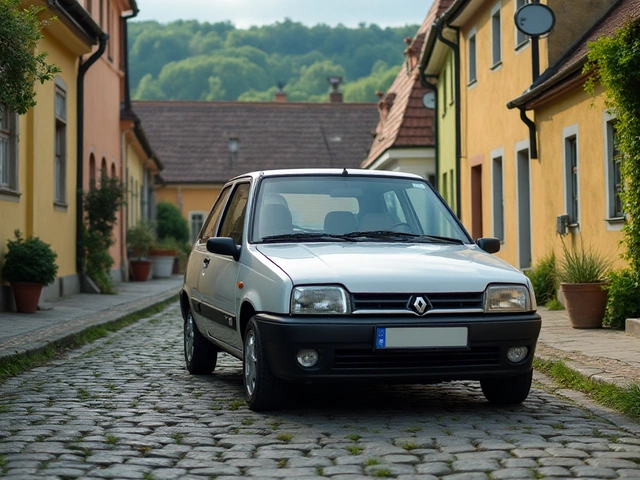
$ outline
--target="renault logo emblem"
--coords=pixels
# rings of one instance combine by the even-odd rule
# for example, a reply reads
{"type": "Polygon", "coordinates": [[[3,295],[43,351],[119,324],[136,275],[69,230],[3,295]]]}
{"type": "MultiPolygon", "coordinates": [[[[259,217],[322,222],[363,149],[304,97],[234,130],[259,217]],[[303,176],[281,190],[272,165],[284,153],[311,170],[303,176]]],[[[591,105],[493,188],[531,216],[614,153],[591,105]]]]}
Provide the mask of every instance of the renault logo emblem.
{"type": "Polygon", "coordinates": [[[425,314],[431,307],[430,303],[425,297],[421,296],[415,296],[411,298],[409,303],[412,310],[421,315],[425,314]]]}

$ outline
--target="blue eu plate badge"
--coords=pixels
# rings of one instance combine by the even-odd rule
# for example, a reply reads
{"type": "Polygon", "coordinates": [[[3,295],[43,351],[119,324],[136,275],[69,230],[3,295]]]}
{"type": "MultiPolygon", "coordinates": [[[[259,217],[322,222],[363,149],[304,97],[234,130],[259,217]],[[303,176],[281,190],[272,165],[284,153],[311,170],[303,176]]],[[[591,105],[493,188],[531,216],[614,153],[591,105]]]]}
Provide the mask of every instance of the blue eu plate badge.
{"type": "Polygon", "coordinates": [[[376,348],[385,348],[386,346],[386,328],[377,327],[376,330],[376,348]]]}

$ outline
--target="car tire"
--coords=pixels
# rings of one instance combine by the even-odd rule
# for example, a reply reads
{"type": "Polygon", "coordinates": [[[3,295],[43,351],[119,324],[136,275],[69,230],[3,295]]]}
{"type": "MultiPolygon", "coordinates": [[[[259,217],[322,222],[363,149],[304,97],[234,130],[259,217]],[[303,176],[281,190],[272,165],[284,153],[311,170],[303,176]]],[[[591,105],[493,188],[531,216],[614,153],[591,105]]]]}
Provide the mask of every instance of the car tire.
{"type": "Polygon", "coordinates": [[[245,330],[243,354],[243,380],[245,399],[250,409],[254,411],[264,411],[278,408],[283,397],[286,385],[283,381],[272,374],[255,317],[250,320],[245,330]]]}
{"type": "Polygon", "coordinates": [[[187,370],[192,374],[209,374],[213,372],[217,363],[217,359],[218,349],[201,334],[196,324],[191,310],[187,311],[184,323],[184,353],[187,370]]]}
{"type": "Polygon", "coordinates": [[[482,391],[486,399],[490,402],[497,405],[508,405],[521,404],[527,398],[531,387],[533,370],[513,377],[508,377],[497,379],[488,379],[480,380],[482,391]]]}

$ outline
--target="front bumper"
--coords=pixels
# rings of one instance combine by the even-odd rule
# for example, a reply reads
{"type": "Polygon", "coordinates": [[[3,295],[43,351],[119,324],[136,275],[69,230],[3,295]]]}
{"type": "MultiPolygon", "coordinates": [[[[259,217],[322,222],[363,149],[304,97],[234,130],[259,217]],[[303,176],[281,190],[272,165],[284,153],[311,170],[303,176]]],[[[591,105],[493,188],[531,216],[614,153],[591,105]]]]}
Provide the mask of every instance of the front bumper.
{"type": "Polygon", "coordinates": [[[431,383],[453,380],[477,380],[485,378],[511,376],[530,371],[541,326],[540,316],[534,313],[519,315],[450,316],[415,319],[404,317],[333,317],[329,318],[309,317],[298,317],[258,314],[256,319],[272,372],[275,376],[291,381],[314,382],[345,380],[350,381],[358,380],[406,383],[431,383]],[[468,327],[468,343],[467,347],[391,349],[378,350],[374,348],[375,327],[468,327]],[[296,353],[302,349],[313,349],[319,352],[320,360],[313,368],[304,368],[296,362],[296,353]],[[525,345],[530,350],[525,359],[515,365],[506,356],[507,348],[525,345]]]}

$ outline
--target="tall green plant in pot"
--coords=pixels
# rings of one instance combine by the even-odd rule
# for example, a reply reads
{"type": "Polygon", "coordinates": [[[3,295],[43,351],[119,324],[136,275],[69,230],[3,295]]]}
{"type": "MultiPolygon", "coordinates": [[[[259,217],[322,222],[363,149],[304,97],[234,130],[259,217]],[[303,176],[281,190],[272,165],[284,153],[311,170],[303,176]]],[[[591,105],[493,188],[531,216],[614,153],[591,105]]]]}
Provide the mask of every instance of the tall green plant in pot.
{"type": "Polygon", "coordinates": [[[132,276],[135,281],[144,281],[148,279],[151,268],[151,261],[145,258],[155,241],[155,234],[152,223],[142,218],[134,227],[127,229],[127,245],[133,257],[130,260],[132,276]]]}
{"type": "Polygon", "coordinates": [[[5,254],[2,270],[2,277],[11,284],[18,312],[25,313],[32,313],[36,312],[42,288],[54,282],[58,269],[56,262],[57,254],[51,249],[50,245],[33,236],[27,239],[23,238],[19,230],[14,230],[15,240],[8,240],[8,248],[5,254]]]}
{"type": "Polygon", "coordinates": [[[115,289],[111,276],[111,271],[114,261],[108,251],[115,242],[113,231],[117,218],[118,209],[124,204],[125,193],[123,183],[118,179],[103,175],[98,185],[93,179],[89,191],[83,194],[83,206],[85,214],[83,237],[84,259],[84,271],[98,286],[102,293],[114,293],[115,289]]]}
{"type": "Polygon", "coordinates": [[[602,326],[602,321],[604,317],[607,298],[606,285],[606,279],[611,263],[605,256],[591,247],[585,249],[581,239],[579,245],[568,248],[562,237],[562,248],[563,254],[559,262],[560,288],[563,294],[570,321],[573,328],[598,328],[602,326]]]}

